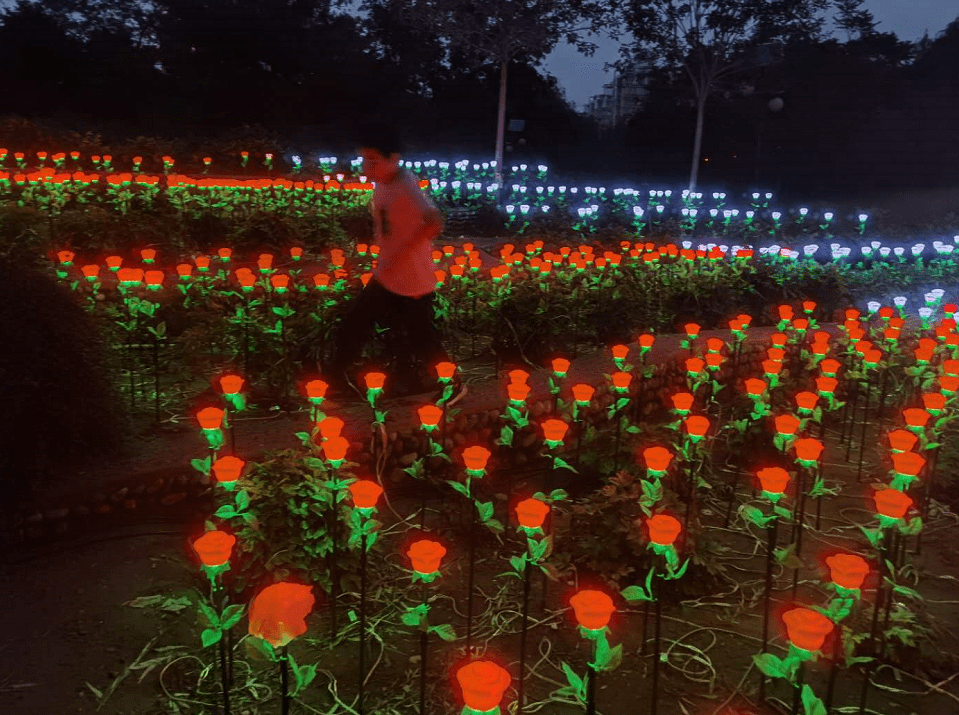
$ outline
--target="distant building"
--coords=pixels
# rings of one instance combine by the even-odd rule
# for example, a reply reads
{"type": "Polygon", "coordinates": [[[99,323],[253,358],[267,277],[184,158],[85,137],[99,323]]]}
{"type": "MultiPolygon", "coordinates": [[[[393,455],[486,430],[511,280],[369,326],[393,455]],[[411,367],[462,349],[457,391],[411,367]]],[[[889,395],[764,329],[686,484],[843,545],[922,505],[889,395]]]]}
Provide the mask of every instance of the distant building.
{"type": "Polygon", "coordinates": [[[648,75],[648,65],[640,64],[624,73],[616,72],[613,81],[603,85],[603,93],[593,96],[587,106],[586,113],[593,118],[604,128],[611,128],[625,121],[641,108],[648,93],[646,86],[648,75]]]}

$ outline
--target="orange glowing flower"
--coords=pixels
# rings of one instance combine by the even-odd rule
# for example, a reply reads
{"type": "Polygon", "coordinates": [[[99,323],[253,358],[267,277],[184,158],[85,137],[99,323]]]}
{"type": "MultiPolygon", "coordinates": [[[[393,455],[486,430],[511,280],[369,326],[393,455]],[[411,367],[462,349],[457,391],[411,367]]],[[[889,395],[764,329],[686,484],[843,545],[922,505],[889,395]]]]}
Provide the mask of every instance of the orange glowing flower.
{"type": "Polygon", "coordinates": [[[194,541],[192,545],[204,566],[211,567],[218,567],[228,562],[232,553],[232,549],[236,542],[235,536],[216,530],[210,530],[194,541]]]}
{"type": "Polygon", "coordinates": [[[778,434],[785,436],[790,436],[795,434],[800,425],[800,421],[794,416],[790,414],[783,414],[777,416],[775,419],[775,423],[778,434]]]}
{"type": "Polygon", "coordinates": [[[799,410],[811,411],[814,410],[818,402],[818,395],[812,392],[806,391],[795,394],[795,400],[799,410]]]}
{"type": "Polygon", "coordinates": [[[541,528],[550,509],[549,505],[540,500],[533,498],[529,498],[518,503],[514,509],[520,525],[528,529],[534,529],[541,528]]]}
{"type": "Polygon", "coordinates": [[[435,541],[428,539],[423,539],[412,543],[407,551],[407,555],[410,559],[414,570],[421,574],[427,575],[432,574],[438,571],[441,559],[447,552],[446,548],[441,544],[435,541]]]}
{"type": "Polygon", "coordinates": [[[793,446],[795,450],[797,459],[803,462],[814,462],[818,460],[824,448],[822,442],[814,438],[800,438],[795,441],[793,446]]]}
{"type": "Polygon", "coordinates": [[[224,394],[237,394],[242,388],[245,381],[243,377],[233,374],[230,374],[221,376],[220,381],[221,388],[224,394]]]}
{"type": "Polygon", "coordinates": [[[710,426],[709,419],[704,416],[698,415],[691,415],[684,420],[684,424],[686,428],[687,433],[694,441],[705,436],[710,426]]]}
{"type": "Polygon", "coordinates": [[[361,479],[352,483],[349,488],[353,501],[355,507],[359,509],[370,509],[375,508],[378,498],[383,493],[383,489],[377,482],[367,479],[361,479]]]}
{"type": "Polygon", "coordinates": [[[376,371],[365,373],[364,378],[368,390],[381,390],[384,385],[386,377],[384,373],[376,371]]]}
{"type": "Polygon", "coordinates": [[[349,444],[347,440],[341,436],[337,436],[328,439],[322,443],[322,450],[325,458],[335,465],[343,460],[347,451],[349,444]]]}
{"type": "Polygon", "coordinates": [[[307,629],[305,619],[312,609],[315,602],[311,587],[287,582],[278,582],[266,587],[252,601],[249,612],[249,634],[264,639],[275,648],[287,645],[292,639],[304,634],[307,629]]]}
{"type": "Polygon", "coordinates": [[[563,420],[557,419],[548,419],[541,423],[544,433],[546,441],[557,443],[562,442],[565,435],[568,430],[568,426],[563,420]]]}
{"type": "Polygon", "coordinates": [[[697,357],[686,358],[685,365],[687,373],[695,375],[701,373],[705,366],[705,361],[697,357]]]}
{"type": "Polygon", "coordinates": [[[551,362],[551,367],[554,373],[559,376],[565,376],[570,366],[570,361],[564,358],[559,357],[553,359],[551,362]]]}
{"type": "Polygon", "coordinates": [[[747,393],[750,397],[759,398],[764,393],[768,386],[766,381],[758,378],[749,378],[744,381],[744,385],[747,393]]]}
{"type": "Polygon", "coordinates": [[[424,428],[433,428],[437,426],[442,414],[442,409],[433,404],[421,407],[417,410],[420,421],[424,428]]]}
{"type": "Polygon", "coordinates": [[[885,488],[875,492],[874,497],[877,513],[885,517],[892,519],[902,519],[913,502],[909,496],[897,489],[885,488]]]}
{"type": "Polygon", "coordinates": [[[852,554],[836,554],[826,559],[826,563],[830,570],[831,578],[836,585],[849,590],[859,590],[870,570],[868,564],[862,557],[852,554]]]}
{"type": "Polygon", "coordinates": [[[694,401],[694,397],[691,393],[685,392],[680,392],[673,395],[671,398],[674,408],[677,412],[684,413],[688,412],[691,408],[694,401]]]}
{"type": "Polygon", "coordinates": [[[609,595],[601,591],[584,589],[579,591],[571,598],[570,604],[574,609],[578,624],[588,630],[599,630],[605,628],[609,622],[611,615],[616,609],[609,595]]]}
{"type": "Polygon", "coordinates": [[[525,384],[529,378],[529,374],[527,371],[520,369],[514,369],[508,373],[511,383],[516,384],[525,384]]]}
{"type": "Polygon", "coordinates": [[[221,426],[224,412],[224,410],[216,407],[208,407],[199,411],[196,416],[201,428],[207,430],[217,429],[221,426]]]}
{"type": "Polygon", "coordinates": [[[773,494],[783,494],[790,480],[790,476],[785,469],[778,467],[770,467],[761,469],[756,473],[763,491],[773,494]]]}
{"type": "Polygon", "coordinates": [[[895,472],[904,476],[916,478],[926,462],[925,458],[915,452],[907,451],[892,453],[892,458],[895,472]]]}
{"type": "Polygon", "coordinates": [[[462,690],[465,706],[480,712],[486,712],[498,707],[506,690],[511,682],[511,677],[508,671],[491,661],[475,660],[459,668],[456,676],[462,690]]]}
{"type": "Polygon", "coordinates": [[[929,412],[924,409],[918,408],[911,408],[903,410],[903,416],[908,426],[916,428],[924,428],[931,416],[929,412]]]}
{"type": "Polygon", "coordinates": [[[312,400],[320,399],[324,398],[328,385],[325,381],[318,379],[312,380],[306,383],[305,388],[308,398],[312,400]]]}
{"type": "Polygon", "coordinates": [[[657,472],[661,473],[666,471],[670,463],[673,458],[673,454],[666,448],[659,446],[654,446],[645,449],[643,452],[643,458],[647,469],[653,472],[657,472]]]}
{"type": "Polygon", "coordinates": [[[800,649],[812,652],[817,651],[822,647],[826,636],[833,631],[833,622],[819,612],[803,607],[790,610],[783,615],[783,620],[786,625],[789,639],[794,646],[800,649]]]}
{"type": "Polygon", "coordinates": [[[628,390],[632,377],[631,373],[619,371],[613,373],[611,376],[613,386],[616,390],[623,391],[628,390]]]}
{"type": "Polygon", "coordinates": [[[444,361],[436,364],[435,368],[439,379],[445,380],[452,379],[456,369],[456,365],[453,363],[448,361],[444,361]]]}
{"type": "Polygon", "coordinates": [[[657,514],[647,519],[646,523],[649,533],[650,540],[655,544],[665,546],[673,544],[681,531],[681,523],[673,516],[666,514],[657,514]]]}
{"type": "Polygon", "coordinates": [[[572,389],[574,400],[578,403],[582,405],[588,404],[592,398],[595,388],[589,385],[580,383],[573,386],[572,389]]]}
{"type": "Polygon", "coordinates": [[[463,457],[466,469],[472,471],[477,472],[485,470],[489,458],[491,454],[489,450],[480,446],[472,446],[465,449],[463,453],[463,457]]]}

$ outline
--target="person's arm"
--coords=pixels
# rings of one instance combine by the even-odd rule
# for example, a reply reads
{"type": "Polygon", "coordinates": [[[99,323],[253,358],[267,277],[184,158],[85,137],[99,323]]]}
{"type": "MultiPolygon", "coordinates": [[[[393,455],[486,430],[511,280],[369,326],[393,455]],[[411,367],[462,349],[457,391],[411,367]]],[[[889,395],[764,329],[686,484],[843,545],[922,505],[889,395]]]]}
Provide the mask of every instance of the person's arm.
{"type": "MultiPolygon", "coordinates": [[[[421,242],[433,240],[443,232],[444,222],[442,212],[421,194],[414,197],[408,197],[416,207],[421,219],[414,230],[410,234],[409,239],[398,246],[399,252],[405,252],[421,242]]],[[[416,191],[420,191],[417,187],[416,191]]]]}

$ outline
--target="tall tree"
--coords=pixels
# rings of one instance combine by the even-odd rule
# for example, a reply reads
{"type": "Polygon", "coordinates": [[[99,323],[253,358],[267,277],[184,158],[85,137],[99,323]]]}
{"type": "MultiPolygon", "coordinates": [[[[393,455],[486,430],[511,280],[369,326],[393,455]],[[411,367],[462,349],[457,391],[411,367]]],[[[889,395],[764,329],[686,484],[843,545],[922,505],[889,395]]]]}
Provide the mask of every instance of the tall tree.
{"type": "Polygon", "coordinates": [[[835,22],[838,28],[846,32],[847,36],[847,41],[868,36],[875,32],[876,24],[872,14],[869,10],[862,7],[864,0],[835,0],[836,8],[835,22]]]}
{"type": "Polygon", "coordinates": [[[586,40],[583,35],[607,31],[612,15],[612,5],[601,0],[420,0],[398,0],[404,3],[409,17],[430,27],[448,43],[450,53],[461,58],[469,68],[474,69],[493,62],[499,70],[499,96],[495,156],[497,181],[502,185],[503,148],[505,131],[507,72],[510,62],[522,57],[533,66],[538,66],[562,38],[576,46],[579,51],[589,56],[595,52],[597,45],[586,40]]]}
{"type": "Polygon", "coordinates": [[[789,43],[821,38],[827,0],[622,0],[622,17],[625,27],[633,36],[634,42],[621,48],[622,59],[616,64],[621,70],[636,62],[649,62],[655,67],[669,66],[682,67],[692,83],[696,113],[696,124],[689,183],[690,191],[697,188],[706,102],[724,80],[764,62],[762,48],[778,42],[789,43]]]}

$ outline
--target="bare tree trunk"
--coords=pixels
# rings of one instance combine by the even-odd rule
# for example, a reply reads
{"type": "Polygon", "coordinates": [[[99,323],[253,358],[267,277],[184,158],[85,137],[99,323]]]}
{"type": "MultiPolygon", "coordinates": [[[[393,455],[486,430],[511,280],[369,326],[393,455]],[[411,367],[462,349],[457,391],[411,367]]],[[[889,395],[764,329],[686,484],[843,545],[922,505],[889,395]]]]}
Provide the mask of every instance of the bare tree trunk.
{"type": "Polygon", "coordinates": [[[697,117],[694,144],[689,186],[691,192],[696,191],[697,185],[702,142],[703,124],[704,124],[705,94],[697,98],[697,117]]]}
{"type": "Polygon", "coordinates": [[[507,62],[501,62],[500,71],[500,90],[499,97],[498,120],[495,156],[496,166],[495,177],[502,190],[503,182],[503,158],[505,127],[506,99],[507,77],[507,62]]]}

